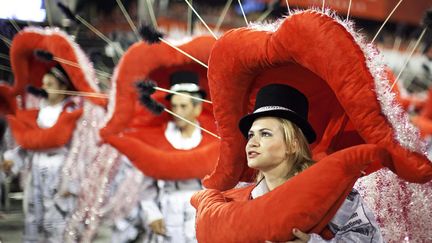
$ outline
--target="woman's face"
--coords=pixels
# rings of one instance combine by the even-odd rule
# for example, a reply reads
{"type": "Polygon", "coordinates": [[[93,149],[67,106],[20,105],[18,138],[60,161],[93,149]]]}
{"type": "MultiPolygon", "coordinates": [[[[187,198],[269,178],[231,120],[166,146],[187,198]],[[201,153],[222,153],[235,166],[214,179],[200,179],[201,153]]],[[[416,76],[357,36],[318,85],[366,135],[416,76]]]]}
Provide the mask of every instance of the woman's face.
{"type": "MultiPolygon", "coordinates": [[[[201,113],[202,108],[201,104],[194,104],[191,98],[182,96],[180,95],[173,95],[170,100],[171,104],[171,108],[173,112],[184,118],[185,118],[190,121],[194,121],[198,118],[201,113]]],[[[176,117],[173,117],[173,120],[180,129],[182,129],[188,126],[192,126],[190,124],[176,117]]]]}
{"type": "Polygon", "coordinates": [[[246,151],[248,166],[265,172],[281,166],[282,164],[287,165],[288,161],[288,151],[281,122],[277,118],[271,117],[262,117],[255,120],[248,134],[248,142],[246,146],[246,151]]]}
{"type": "MultiPolygon", "coordinates": [[[[45,90],[64,90],[66,89],[65,85],[64,85],[58,81],[56,77],[55,77],[51,74],[45,74],[42,80],[42,88],[45,90]]],[[[61,94],[51,93],[48,92],[48,100],[54,100],[64,96],[64,95],[61,94]]]]}

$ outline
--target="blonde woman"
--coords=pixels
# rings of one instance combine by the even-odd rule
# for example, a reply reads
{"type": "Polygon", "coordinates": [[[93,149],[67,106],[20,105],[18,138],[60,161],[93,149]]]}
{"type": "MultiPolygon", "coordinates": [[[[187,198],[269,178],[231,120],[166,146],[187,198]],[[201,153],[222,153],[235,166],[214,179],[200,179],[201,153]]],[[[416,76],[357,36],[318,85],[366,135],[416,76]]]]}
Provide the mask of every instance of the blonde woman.
{"type": "MultiPolygon", "coordinates": [[[[258,92],[254,112],[245,116],[240,120],[239,127],[248,140],[246,150],[248,166],[259,171],[255,188],[251,192],[250,199],[252,200],[259,197],[276,188],[313,164],[311,153],[309,146],[316,138],[315,132],[307,120],[308,114],[308,102],[306,97],[299,91],[287,85],[277,84],[272,84],[264,87],[258,92]]],[[[335,237],[329,241],[325,240],[316,234],[310,234],[294,229],[293,233],[297,238],[292,242],[383,242],[378,225],[369,209],[363,203],[358,193],[354,189],[348,196],[328,226],[335,237]]]]}

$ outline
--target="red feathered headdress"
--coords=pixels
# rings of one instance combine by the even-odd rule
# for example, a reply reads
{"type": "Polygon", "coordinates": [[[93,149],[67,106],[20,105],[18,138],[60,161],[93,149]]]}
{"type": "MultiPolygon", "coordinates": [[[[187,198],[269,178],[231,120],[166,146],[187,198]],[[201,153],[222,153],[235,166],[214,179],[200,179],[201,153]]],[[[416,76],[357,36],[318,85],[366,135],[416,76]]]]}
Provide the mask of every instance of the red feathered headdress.
{"type": "Polygon", "coordinates": [[[200,242],[241,242],[286,241],[292,239],[291,228],[296,227],[305,232],[323,233],[325,227],[346,197],[358,177],[386,166],[406,180],[414,182],[425,182],[432,179],[432,164],[425,155],[425,147],[416,128],[409,123],[407,114],[397,105],[376,49],[367,43],[351,29],[350,24],[332,16],[314,11],[302,11],[272,25],[236,29],[228,32],[215,43],[209,62],[209,81],[215,116],[222,141],[219,162],[213,174],[204,180],[204,186],[220,190],[232,189],[241,179],[250,180],[253,174],[247,166],[244,149],[246,142],[238,129],[238,120],[252,110],[257,90],[270,83],[283,83],[294,87],[306,95],[309,101],[309,120],[317,134],[317,141],[312,145],[314,158],[320,162],[299,175],[292,178],[281,187],[255,200],[247,201],[251,188],[240,190],[234,189],[223,194],[214,190],[203,191],[193,196],[192,203],[197,209],[197,237],[200,242]]]}
{"type": "MultiPolygon", "coordinates": [[[[169,89],[169,75],[178,70],[191,70],[198,73],[200,86],[208,92],[207,77],[207,70],[188,57],[164,43],[150,45],[140,41],[134,45],[125,53],[116,69],[113,79],[113,92],[109,106],[108,121],[105,127],[100,132],[102,138],[128,157],[134,164],[138,168],[147,175],[160,179],[179,179],[202,178],[213,170],[217,159],[220,141],[203,132],[203,138],[199,146],[190,150],[178,150],[173,148],[166,139],[164,135],[164,130],[167,122],[170,118],[168,114],[157,116],[153,115],[138,104],[138,99],[135,82],[150,79],[156,81],[159,87],[169,89]]],[[[204,63],[207,63],[214,39],[210,37],[198,37],[177,47],[204,63]]],[[[203,111],[199,119],[200,126],[214,132],[215,126],[211,105],[203,103],[203,111]]],[[[166,105],[165,93],[156,92],[153,97],[166,105]]]]}
{"type": "MultiPolygon", "coordinates": [[[[29,84],[37,87],[41,87],[41,81],[44,74],[52,67],[57,64],[56,59],[61,60],[59,63],[68,75],[70,80],[77,91],[92,92],[99,92],[93,68],[83,51],[79,47],[67,34],[57,28],[44,28],[28,27],[19,32],[13,39],[10,54],[12,68],[15,79],[14,85],[11,91],[12,95],[20,95],[24,94],[25,88],[29,84]],[[55,57],[53,61],[42,61],[37,59],[34,54],[35,50],[43,50],[49,52],[55,57]]],[[[24,148],[33,150],[44,149],[62,146],[70,140],[77,121],[81,115],[82,108],[70,113],[66,112],[62,112],[56,124],[52,128],[42,129],[36,124],[37,110],[16,110],[16,115],[7,117],[13,134],[18,144],[24,148]]],[[[93,103],[104,106],[107,100],[96,98],[89,98],[93,103]]]]}

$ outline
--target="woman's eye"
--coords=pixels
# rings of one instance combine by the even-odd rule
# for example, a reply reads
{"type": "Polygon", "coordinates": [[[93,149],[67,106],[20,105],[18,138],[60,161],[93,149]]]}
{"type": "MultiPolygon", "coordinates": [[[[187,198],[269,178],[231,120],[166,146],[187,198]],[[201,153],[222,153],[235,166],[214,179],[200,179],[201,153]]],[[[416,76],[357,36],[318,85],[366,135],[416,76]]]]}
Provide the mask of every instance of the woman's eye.
{"type": "Polygon", "coordinates": [[[270,137],[272,134],[268,132],[262,132],[262,136],[265,137],[270,137]]]}
{"type": "Polygon", "coordinates": [[[253,133],[249,133],[247,137],[248,140],[252,138],[253,137],[253,133]]]}

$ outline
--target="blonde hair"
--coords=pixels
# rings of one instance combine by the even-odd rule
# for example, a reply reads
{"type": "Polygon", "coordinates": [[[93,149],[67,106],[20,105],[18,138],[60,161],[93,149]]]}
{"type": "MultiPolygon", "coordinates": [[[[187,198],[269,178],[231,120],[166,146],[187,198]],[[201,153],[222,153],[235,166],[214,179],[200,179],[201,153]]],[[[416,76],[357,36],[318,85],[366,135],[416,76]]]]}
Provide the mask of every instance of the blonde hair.
{"type": "MultiPolygon", "coordinates": [[[[288,150],[290,154],[288,160],[293,161],[293,165],[291,170],[288,175],[290,177],[294,176],[303,171],[315,163],[312,159],[312,154],[307,140],[302,131],[298,126],[286,119],[278,118],[281,124],[284,136],[284,140],[286,144],[288,150]]],[[[256,181],[259,181],[264,178],[262,172],[259,172],[256,178],[256,181]]]]}
{"type": "Polygon", "coordinates": [[[288,147],[288,149],[293,151],[290,159],[294,162],[292,169],[293,175],[298,173],[306,169],[315,163],[312,159],[312,154],[307,140],[300,128],[296,125],[286,119],[279,118],[283,129],[285,142],[288,147]]]}

